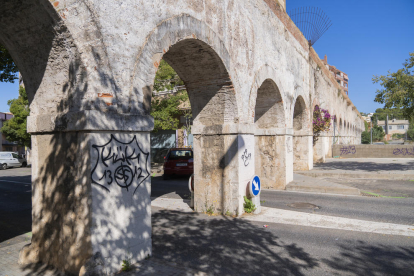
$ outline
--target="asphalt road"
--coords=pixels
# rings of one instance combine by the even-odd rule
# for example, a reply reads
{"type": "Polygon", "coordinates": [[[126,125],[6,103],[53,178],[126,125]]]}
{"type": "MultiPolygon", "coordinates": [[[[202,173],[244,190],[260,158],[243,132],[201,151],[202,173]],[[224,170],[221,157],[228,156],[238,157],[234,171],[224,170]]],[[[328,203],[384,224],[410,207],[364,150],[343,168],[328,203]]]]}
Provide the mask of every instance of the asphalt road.
{"type": "MultiPolygon", "coordinates": [[[[306,193],[266,190],[262,190],[261,195],[262,206],[311,213],[357,219],[372,221],[411,225],[414,225],[414,198],[410,197],[406,198],[392,198],[357,196],[348,196],[306,193]],[[295,203],[308,203],[317,206],[319,209],[311,209],[290,207],[289,204],[295,206],[295,203]]],[[[168,180],[163,180],[162,177],[152,177],[152,197],[181,198],[185,199],[189,198],[188,181],[188,177],[179,177],[168,180]]],[[[405,184],[414,186],[414,182],[404,182],[405,184]]]]}
{"type": "Polygon", "coordinates": [[[0,170],[0,242],[4,241],[17,236],[31,231],[31,168],[11,168],[6,170],[0,170]]]}
{"type": "Polygon", "coordinates": [[[184,213],[155,208],[153,206],[153,232],[152,236],[153,246],[153,257],[196,269],[212,275],[373,275],[414,275],[414,239],[409,237],[387,235],[319,228],[267,223],[268,227],[264,228],[263,223],[222,216],[210,216],[194,213],[184,213]]]}

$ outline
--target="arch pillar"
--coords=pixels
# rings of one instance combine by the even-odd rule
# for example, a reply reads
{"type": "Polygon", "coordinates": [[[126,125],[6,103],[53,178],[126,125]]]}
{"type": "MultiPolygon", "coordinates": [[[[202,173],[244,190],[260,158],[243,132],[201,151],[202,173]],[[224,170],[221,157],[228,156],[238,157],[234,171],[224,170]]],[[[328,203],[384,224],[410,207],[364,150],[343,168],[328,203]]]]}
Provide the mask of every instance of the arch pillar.
{"type": "Polygon", "coordinates": [[[292,138],[293,130],[284,128],[271,128],[269,129],[256,129],[255,132],[256,172],[261,178],[263,188],[276,189],[285,189],[287,183],[291,182],[293,179],[292,152],[293,154],[292,145],[292,138]]]}
{"type": "MultiPolygon", "coordinates": [[[[226,125],[208,126],[196,125],[191,129],[194,136],[194,160],[195,190],[194,194],[195,202],[195,211],[201,212],[205,212],[209,209],[213,209],[215,213],[225,213],[229,212],[235,215],[241,215],[244,211],[243,204],[247,186],[252,177],[255,173],[255,158],[254,135],[252,125],[246,124],[224,124],[226,125]]],[[[260,212],[260,202],[258,203],[256,212],[260,212]]]]}

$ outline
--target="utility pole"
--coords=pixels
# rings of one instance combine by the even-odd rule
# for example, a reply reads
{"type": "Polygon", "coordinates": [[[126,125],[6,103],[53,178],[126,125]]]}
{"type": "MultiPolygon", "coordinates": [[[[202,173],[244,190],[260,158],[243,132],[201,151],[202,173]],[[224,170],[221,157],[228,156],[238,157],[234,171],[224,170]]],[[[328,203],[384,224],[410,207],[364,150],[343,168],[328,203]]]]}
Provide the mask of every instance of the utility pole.
{"type": "Polygon", "coordinates": [[[372,119],[371,122],[371,146],[372,144],[372,137],[373,133],[372,126],[372,119]]]}

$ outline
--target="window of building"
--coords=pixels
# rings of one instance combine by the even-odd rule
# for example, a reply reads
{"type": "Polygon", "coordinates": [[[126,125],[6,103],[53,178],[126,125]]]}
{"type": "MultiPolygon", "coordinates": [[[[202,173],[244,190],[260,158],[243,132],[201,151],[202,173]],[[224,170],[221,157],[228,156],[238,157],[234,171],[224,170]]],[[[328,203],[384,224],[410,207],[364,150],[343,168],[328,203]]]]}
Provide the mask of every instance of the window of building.
{"type": "Polygon", "coordinates": [[[404,129],[404,125],[397,125],[397,129],[404,129]]]}
{"type": "Polygon", "coordinates": [[[389,130],[393,129],[392,128],[392,126],[389,126],[389,130]]]}
{"type": "Polygon", "coordinates": [[[338,84],[340,84],[340,80],[337,80],[338,84]]]}

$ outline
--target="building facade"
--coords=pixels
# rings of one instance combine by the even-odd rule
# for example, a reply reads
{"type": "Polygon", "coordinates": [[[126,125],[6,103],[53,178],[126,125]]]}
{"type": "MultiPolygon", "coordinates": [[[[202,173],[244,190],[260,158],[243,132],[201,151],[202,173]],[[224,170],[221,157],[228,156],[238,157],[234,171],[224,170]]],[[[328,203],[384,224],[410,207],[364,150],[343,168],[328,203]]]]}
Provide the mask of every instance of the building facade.
{"type": "MultiPolygon", "coordinates": [[[[24,146],[18,145],[18,143],[16,142],[11,142],[6,139],[5,134],[2,133],[0,136],[1,151],[6,151],[17,152],[20,154],[24,154],[25,150],[24,146]]],[[[2,128],[5,122],[13,118],[13,114],[12,114],[8,112],[0,112],[0,128],[2,128]]]]}
{"type": "Polygon", "coordinates": [[[334,77],[337,82],[342,88],[346,93],[348,96],[348,81],[349,79],[347,74],[341,71],[334,66],[333,65],[329,65],[327,61],[327,55],[325,55],[323,60],[322,58],[321,60],[334,77]]]}
{"type": "Polygon", "coordinates": [[[385,119],[384,121],[378,120],[378,126],[381,126],[384,130],[386,134],[386,140],[390,140],[391,139],[393,134],[404,134],[408,131],[409,127],[409,121],[407,120],[398,120],[394,119],[392,120],[388,120],[388,124],[387,125],[385,119]]]}

